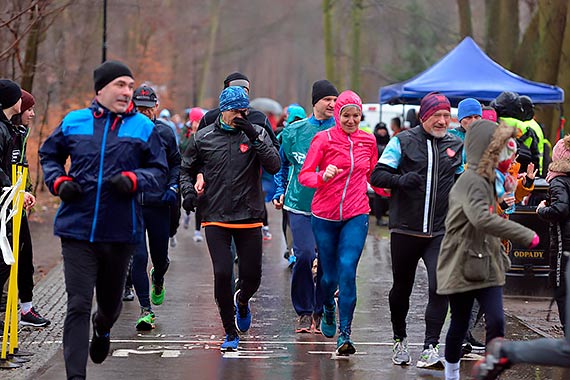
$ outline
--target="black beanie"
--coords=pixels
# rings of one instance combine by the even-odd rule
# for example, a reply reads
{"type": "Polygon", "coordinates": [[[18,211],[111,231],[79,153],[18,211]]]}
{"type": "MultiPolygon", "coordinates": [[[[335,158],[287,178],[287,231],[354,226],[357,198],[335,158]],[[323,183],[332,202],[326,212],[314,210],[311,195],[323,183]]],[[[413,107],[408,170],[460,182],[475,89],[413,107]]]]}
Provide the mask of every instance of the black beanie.
{"type": "Polygon", "coordinates": [[[312,104],[313,106],[321,99],[328,96],[338,96],[338,91],[334,85],[327,80],[320,80],[315,82],[314,83],[312,89],[312,104]]]}
{"type": "Polygon", "coordinates": [[[18,84],[10,80],[6,79],[0,79],[0,110],[9,108],[15,105],[22,96],[21,88],[18,84]]]}
{"type": "Polygon", "coordinates": [[[235,73],[230,74],[225,78],[224,83],[224,88],[226,88],[230,86],[235,85],[243,87],[247,87],[249,90],[249,84],[250,82],[248,78],[244,74],[237,72],[233,72],[235,73]],[[242,85],[244,84],[244,83],[240,81],[245,81],[247,82],[247,86],[242,85]],[[231,84],[233,83],[230,83],[235,81],[239,81],[241,82],[231,84]]]}
{"type": "Polygon", "coordinates": [[[95,69],[93,74],[94,82],[94,88],[96,93],[104,87],[115,79],[122,76],[126,76],[134,78],[129,68],[124,64],[120,62],[116,61],[106,61],[99,66],[95,69]]]}

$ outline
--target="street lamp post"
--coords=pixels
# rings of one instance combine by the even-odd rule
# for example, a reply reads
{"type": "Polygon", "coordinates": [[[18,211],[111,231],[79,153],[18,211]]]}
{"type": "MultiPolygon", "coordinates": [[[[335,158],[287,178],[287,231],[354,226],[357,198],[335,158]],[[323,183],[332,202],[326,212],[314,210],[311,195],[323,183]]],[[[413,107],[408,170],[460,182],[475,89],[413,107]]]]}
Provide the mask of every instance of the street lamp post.
{"type": "Polygon", "coordinates": [[[106,62],[107,39],[107,34],[106,36],[107,28],[107,0],[103,0],[103,23],[102,44],[102,62],[106,62]]]}

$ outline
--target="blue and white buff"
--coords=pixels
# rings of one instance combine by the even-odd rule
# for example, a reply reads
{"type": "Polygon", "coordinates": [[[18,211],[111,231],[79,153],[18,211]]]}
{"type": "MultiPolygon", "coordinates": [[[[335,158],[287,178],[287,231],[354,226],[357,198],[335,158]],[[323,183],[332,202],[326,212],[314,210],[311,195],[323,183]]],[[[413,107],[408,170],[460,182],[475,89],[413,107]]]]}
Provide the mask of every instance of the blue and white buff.
{"type": "Polygon", "coordinates": [[[249,99],[247,94],[243,88],[239,86],[231,86],[224,89],[221,93],[219,97],[220,109],[221,112],[232,110],[245,109],[249,107],[249,99]]]}

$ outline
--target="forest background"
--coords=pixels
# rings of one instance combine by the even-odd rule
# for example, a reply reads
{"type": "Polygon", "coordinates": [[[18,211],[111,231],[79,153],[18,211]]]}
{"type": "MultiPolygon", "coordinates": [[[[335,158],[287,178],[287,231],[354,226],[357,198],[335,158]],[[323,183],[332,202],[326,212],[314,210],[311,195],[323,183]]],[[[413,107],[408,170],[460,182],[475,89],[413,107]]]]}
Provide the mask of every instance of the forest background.
{"type": "MultiPolygon", "coordinates": [[[[107,11],[106,36],[106,58],[124,61],[132,68],[137,84],[147,82],[157,89],[162,107],[181,114],[191,106],[215,107],[226,75],[237,70],[246,74],[252,82],[251,97],[270,97],[285,105],[295,102],[310,110],[311,83],[327,77],[340,89],[351,89],[360,94],[364,102],[377,103],[379,87],[410,78],[438,60],[466,36],[472,36],[491,58],[508,69],[528,79],[560,86],[569,94],[570,84],[570,3],[564,0],[226,0],[3,0],[0,5],[0,77],[14,79],[36,97],[36,118],[28,149],[28,156],[35,186],[39,185],[37,147],[57,125],[64,114],[73,109],[86,106],[94,97],[92,71],[102,61],[104,5],[107,11]]],[[[560,115],[555,107],[540,107],[537,117],[553,141],[560,115]]],[[[567,95],[563,110],[570,110],[570,96],[567,95]]]]}

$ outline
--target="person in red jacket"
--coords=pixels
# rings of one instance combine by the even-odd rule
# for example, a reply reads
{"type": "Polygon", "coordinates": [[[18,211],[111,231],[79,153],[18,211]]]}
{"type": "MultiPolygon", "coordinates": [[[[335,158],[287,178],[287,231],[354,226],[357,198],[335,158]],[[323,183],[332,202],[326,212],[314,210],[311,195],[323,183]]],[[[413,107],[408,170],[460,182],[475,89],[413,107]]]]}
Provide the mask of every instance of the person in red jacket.
{"type": "Polygon", "coordinates": [[[369,226],[368,215],[370,210],[367,192],[367,183],[378,158],[375,136],[358,129],[362,113],[362,102],[358,95],[351,91],[345,91],[338,96],[334,109],[335,126],[316,134],[299,175],[299,182],[304,186],[316,188],[311,207],[312,217],[311,222],[319,254],[319,265],[322,265],[323,274],[321,280],[324,304],[324,313],[321,323],[322,334],[332,339],[336,332],[336,309],[334,293],[339,288],[339,335],[337,341],[337,354],[342,355],[354,354],[356,350],[350,338],[353,315],[356,304],[356,270],[365,242],[369,226]]]}

